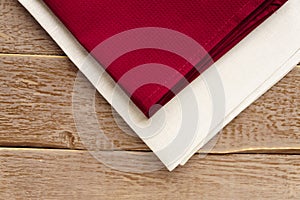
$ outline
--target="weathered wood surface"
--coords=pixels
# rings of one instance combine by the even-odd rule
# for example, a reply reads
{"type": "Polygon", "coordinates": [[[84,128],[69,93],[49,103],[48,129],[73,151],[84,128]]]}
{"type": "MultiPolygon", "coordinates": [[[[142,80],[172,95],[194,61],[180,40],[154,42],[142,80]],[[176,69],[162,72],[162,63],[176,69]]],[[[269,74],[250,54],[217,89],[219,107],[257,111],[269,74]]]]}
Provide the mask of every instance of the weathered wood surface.
{"type": "Polygon", "coordinates": [[[15,0],[0,0],[0,53],[19,54],[33,54],[56,55],[62,55],[63,53],[57,45],[52,41],[48,35],[38,24],[24,8],[15,0]]]}
{"type": "MultiPolygon", "coordinates": [[[[77,70],[47,34],[16,0],[0,0],[0,165],[0,199],[191,199],[300,199],[300,67],[296,68],[275,86],[236,118],[224,129],[212,151],[202,160],[197,154],[184,167],[180,167],[170,174],[165,169],[151,173],[139,174],[120,172],[109,168],[96,160],[86,151],[76,130],[72,110],[72,92],[77,70]]],[[[139,139],[123,132],[114,121],[110,107],[101,96],[97,94],[95,110],[102,128],[114,144],[116,149],[125,150],[140,155],[149,149],[139,139]]],[[[90,84],[87,90],[94,90],[90,84]]]]}
{"type": "MultiPolygon", "coordinates": [[[[1,109],[0,116],[0,146],[18,146],[54,148],[84,149],[76,130],[72,110],[72,94],[77,70],[67,58],[61,57],[14,56],[0,55],[0,83],[0,105],[1,109]]],[[[274,151],[277,147],[278,151],[293,150],[300,150],[300,68],[295,68],[292,72],[240,115],[223,130],[213,151],[215,153],[225,153],[245,151],[274,151]]],[[[111,108],[100,95],[96,95],[96,111],[101,126],[107,135],[114,143],[117,148],[136,150],[148,149],[139,139],[123,132],[117,125],[113,117],[111,108]]],[[[90,84],[89,89],[94,89],[90,84]]]]}
{"type": "Polygon", "coordinates": [[[201,160],[196,154],[187,165],[179,168],[171,173],[165,170],[142,174],[126,173],[110,169],[92,158],[86,151],[54,150],[33,150],[11,149],[0,149],[0,178],[1,182],[0,187],[1,199],[15,199],[15,197],[22,197],[28,199],[147,199],[226,199],[299,199],[300,195],[300,155],[294,155],[215,155],[210,155],[201,160]]]}
{"type": "MultiPolygon", "coordinates": [[[[0,146],[19,146],[84,149],[76,132],[72,112],[71,94],[77,70],[66,58],[62,57],[63,53],[30,15],[17,1],[7,0],[0,0],[0,27],[0,68],[2,73],[0,76],[1,88],[0,92],[1,96],[0,141],[0,146]],[[33,54],[23,56],[14,54],[33,54]],[[47,126],[41,126],[42,122],[47,126]]],[[[254,151],[259,152],[294,151],[300,149],[300,121],[299,117],[300,97],[299,93],[300,89],[299,82],[300,71],[298,67],[266,94],[245,111],[224,129],[213,152],[217,153],[244,152],[254,151]]],[[[96,109],[105,131],[114,142],[117,147],[123,149],[148,149],[139,139],[124,134],[116,125],[113,120],[110,107],[98,94],[96,109]]]]}

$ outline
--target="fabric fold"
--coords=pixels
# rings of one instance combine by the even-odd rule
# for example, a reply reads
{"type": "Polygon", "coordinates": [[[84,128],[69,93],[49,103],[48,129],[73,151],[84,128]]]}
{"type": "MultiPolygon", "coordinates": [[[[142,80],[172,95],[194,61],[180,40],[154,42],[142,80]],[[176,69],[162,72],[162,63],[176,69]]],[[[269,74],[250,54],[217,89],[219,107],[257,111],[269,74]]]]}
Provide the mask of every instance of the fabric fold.
{"type": "Polygon", "coordinates": [[[84,0],[73,1],[69,0],[43,0],[78,40],[96,59],[106,70],[110,75],[121,87],[142,112],[148,117],[150,117],[204,71],[233,47],[286,2],[288,0],[203,0],[199,1],[167,0],[159,1],[135,0],[124,3],[114,0],[110,1],[84,0]],[[142,30],[152,27],[154,31],[144,32],[143,36],[135,32],[124,41],[124,45],[136,47],[129,52],[124,51],[122,55],[111,62],[106,62],[114,52],[122,49],[121,44],[108,46],[104,49],[99,50],[99,46],[117,35],[137,29],[142,30]],[[181,34],[200,46],[197,51],[193,48],[186,47],[188,42],[178,37],[176,33],[181,34]],[[187,49],[188,53],[183,57],[174,49],[176,45],[187,49]],[[157,45],[145,44],[145,39],[159,41],[157,45]],[[169,30],[169,37],[163,37],[165,30],[169,30]]]}
{"type": "MultiPolygon", "coordinates": [[[[277,12],[235,46],[199,77],[189,84],[189,88],[186,88],[154,115],[151,119],[147,119],[136,106],[127,104],[130,100],[119,87],[114,89],[115,81],[83,47],[65,26],[44,3],[38,0],[18,0],[32,15],[57,43],[71,60],[95,87],[100,94],[105,98],[139,137],[143,140],[170,171],[180,164],[184,164],[192,155],[241,112],[282,78],[299,62],[300,55],[299,47],[300,19],[298,13],[300,5],[298,0],[289,0],[284,7],[277,12]],[[197,129],[194,133],[182,128],[182,124],[188,125],[198,112],[197,129]],[[224,93],[224,98],[219,99],[219,95],[210,95],[219,91],[218,88],[207,88],[221,81],[222,85],[221,89],[224,93]],[[187,115],[183,116],[179,109],[189,104],[194,100],[198,106],[192,112],[188,109],[182,109],[187,115]],[[215,112],[220,113],[221,105],[225,110],[224,117],[218,118],[213,117],[215,112]],[[194,91],[195,100],[191,98],[190,89],[194,91]],[[96,79],[105,73],[100,83],[96,79]],[[114,91],[118,98],[112,99],[114,91]],[[217,100],[220,104],[213,104],[217,100]],[[204,81],[209,81],[208,85],[204,81]],[[177,102],[181,102],[180,107],[177,102]]],[[[193,42],[181,43],[177,42],[169,44],[164,42],[165,46],[173,46],[178,53],[183,55],[187,52],[180,51],[181,47],[198,48],[193,42]]],[[[130,49],[125,45],[120,45],[118,49],[114,49],[113,54],[106,54],[106,51],[102,52],[104,56],[104,62],[107,55],[117,58],[122,55],[119,50],[130,49]]],[[[81,119],[79,132],[84,128],[90,128],[90,124],[84,113],[81,119]]],[[[164,51],[155,51],[156,55],[171,55],[164,51]]],[[[84,147],[93,151],[95,147],[90,143],[84,147]]],[[[121,63],[127,55],[119,59],[111,59],[121,63]]],[[[175,61],[171,59],[164,62],[184,62],[179,59],[175,61]]],[[[82,139],[86,137],[87,133],[85,130],[82,134],[82,139]]],[[[131,42],[131,37],[125,34],[125,38],[131,42]]],[[[165,34],[161,34],[160,38],[168,39],[165,34]]],[[[126,43],[124,39],[113,42],[126,43]]],[[[94,135],[89,138],[93,140],[99,137],[94,135]]],[[[129,55],[139,54],[138,50],[133,52],[129,55]]],[[[148,72],[152,65],[146,65],[148,72]]],[[[144,41],[155,41],[156,37],[151,39],[144,41]]],[[[143,31],[153,31],[151,28],[143,31]]],[[[98,126],[91,129],[98,130],[98,126]]],[[[145,38],[145,34],[139,35],[145,38]]],[[[180,34],[178,40],[182,39],[180,34]]],[[[79,111],[75,108],[74,112],[79,111]]]]}

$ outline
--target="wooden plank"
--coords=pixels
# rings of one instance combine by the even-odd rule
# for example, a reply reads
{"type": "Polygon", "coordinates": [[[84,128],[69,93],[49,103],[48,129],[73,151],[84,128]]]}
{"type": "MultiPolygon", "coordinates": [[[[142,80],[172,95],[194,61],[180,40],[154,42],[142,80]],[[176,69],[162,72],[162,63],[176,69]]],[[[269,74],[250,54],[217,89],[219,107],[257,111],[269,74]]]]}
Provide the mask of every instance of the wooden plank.
{"type": "MultiPolygon", "coordinates": [[[[62,148],[77,148],[82,149],[83,147],[76,132],[72,111],[72,91],[77,70],[67,58],[63,57],[42,57],[20,56],[16,57],[12,56],[0,56],[0,67],[2,72],[0,75],[1,84],[0,89],[0,146],[20,146],[62,148]]],[[[141,140],[122,133],[116,126],[112,118],[108,118],[105,129],[116,141],[119,137],[122,142],[121,146],[125,148],[131,148],[146,147],[141,140]]],[[[97,109],[99,110],[101,119],[106,119],[106,116],[112,116],[110,107],[103,98],[97,95],[97,109]]],[[[94,89],[91,85],[89,89],[94,89]]]]}
{"type": "MultiPolygon", "coordinates": [[[[51,56],[9,56],[0,54],[0,97],[0,146],[18,146],[52,148],[85,149],[77,133],[72,112],[72,92],[77,70],[75,66],[65,57],[51,56]]],[[[295,68],[291,73],[262,97],[247,109],[223,130],[212,153],[249,152],[285,152],[290,151],[299,152],[300,148],[300,110],[300,68],[295,68]]],[[[140,139],[131,136],[132,133],[128,127],[126,134],[117,126],[110,107],[100,95],[96,95],[96,105],[95,109],[102,128],[107,136],[119,148],[127,150],[148,150],[140,139]]],[[[92,85],[88,85],[86,90],[93,89],[92,85]]]]}
{"type": "Polygon", "coordinates": [[[2,199],[87,199],[202,199],[297,199],[300,195],[300,178],[299,174],[300,168],[300,155],[230,155],[224,156],[210,155],[201,160],[196,154],[186,166],[178,168],[173,172],[169,172],[164,169],[149,173],[141,174],[120,172],[105,166],[93,158],[85,151],[46,150],[0,149],[0,194],[2,199]]]}
{"type": "Polygon", "coordinates": [[[0,45],[0,53],[21,54],[35,54],[58,55],[63,55],[62,51],[41,27],[21,5],[15,0],[0,0],[0,45]]]}

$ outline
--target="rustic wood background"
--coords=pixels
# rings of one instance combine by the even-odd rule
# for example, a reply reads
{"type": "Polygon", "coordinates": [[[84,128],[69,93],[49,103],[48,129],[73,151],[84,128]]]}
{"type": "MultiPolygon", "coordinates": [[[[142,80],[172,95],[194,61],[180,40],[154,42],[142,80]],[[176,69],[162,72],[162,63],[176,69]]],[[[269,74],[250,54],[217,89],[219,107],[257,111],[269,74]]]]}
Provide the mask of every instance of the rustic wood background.
{"type": "MultiPolygon", "coordinates": [[[[224,129],[212,151],[204,159],[197,154],[184,166],[171,173],[164,169],[154,172],[142,174],[120,172],[107,167],[96,160],[88,153],[77,134],[72,113],[72,91],[77,69],[44,31],[16,0],[0,0],[0,160],[0,199],[191,199],[300,199],[300,67],[297,67],[269,91],[235,119],[224,129]]],[[[110,107],[100,95],[96,95],[96,109],[98,118],[105,126],[105,132],[118,149],[140,154],[150,150],[137,138],[122,133],[113,119],[110,107]]]]}

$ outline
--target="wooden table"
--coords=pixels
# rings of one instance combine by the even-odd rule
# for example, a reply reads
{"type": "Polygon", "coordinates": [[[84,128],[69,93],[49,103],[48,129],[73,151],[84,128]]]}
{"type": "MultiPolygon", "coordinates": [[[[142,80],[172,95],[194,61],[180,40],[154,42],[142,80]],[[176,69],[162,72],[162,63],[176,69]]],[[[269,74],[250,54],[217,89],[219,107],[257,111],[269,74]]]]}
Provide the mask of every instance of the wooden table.
{"type": "MultiPolygon", "coordinates": [[[[184,166],[171,173],[164,169],[154,172],[141,174],[135,173],[127,173],[112,169],[94,159],[87,151],[77,133],[72,112],[72,91],[77,69],[45,32],[16,0],[0,0],[0,160],[0,199],[132,199],[296,199],[300,199],[300,68],[296,67],[292,72],[230,123],[222,132],[214,149],[203,160],[197,154],[184,166]]],[[[117,148],[137,154],[141,154],[149,150],[138,138],[123,134],[113,119],[110,107],[100,95],[96,95],[96,109],[98,118],[105,121],[105,132],[117,148]]]]}

